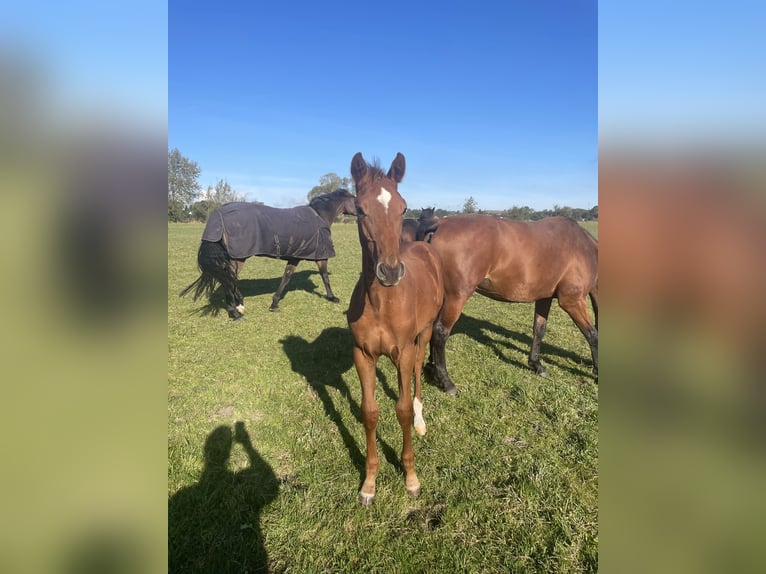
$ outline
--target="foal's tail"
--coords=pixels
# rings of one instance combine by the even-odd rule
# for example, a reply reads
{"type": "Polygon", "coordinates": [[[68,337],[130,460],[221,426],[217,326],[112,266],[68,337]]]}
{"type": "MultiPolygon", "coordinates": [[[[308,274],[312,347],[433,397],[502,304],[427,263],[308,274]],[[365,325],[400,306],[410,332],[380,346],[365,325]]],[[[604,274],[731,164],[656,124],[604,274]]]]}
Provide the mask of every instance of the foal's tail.
{"type": "Polygon", "coordinates": [[[236,286],[236,276],[230,265],[231,260],[224,246],[219,242],[212,242],[203,240],[198,251],[198,267],[201,272],[200,277],[180,292],[178,296],[183,297],[193,290],[193,301],[204,295],[210,297],[217,283],[221,283],[225,288],[233,290],[236,286]]]}

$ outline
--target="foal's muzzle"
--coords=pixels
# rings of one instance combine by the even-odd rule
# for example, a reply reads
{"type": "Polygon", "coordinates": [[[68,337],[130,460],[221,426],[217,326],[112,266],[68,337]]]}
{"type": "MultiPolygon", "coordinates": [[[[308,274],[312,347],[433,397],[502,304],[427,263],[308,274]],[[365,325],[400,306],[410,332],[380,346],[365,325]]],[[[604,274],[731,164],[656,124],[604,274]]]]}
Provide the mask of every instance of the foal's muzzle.
{"type": "Polygon", "coordinates": [[[382,285],[388,287],[397,285],[404,276],[406,271],[404,263],[400,262],[395,266],[389,266],[379,261],[375,268],[375,274],[382,285]]]}

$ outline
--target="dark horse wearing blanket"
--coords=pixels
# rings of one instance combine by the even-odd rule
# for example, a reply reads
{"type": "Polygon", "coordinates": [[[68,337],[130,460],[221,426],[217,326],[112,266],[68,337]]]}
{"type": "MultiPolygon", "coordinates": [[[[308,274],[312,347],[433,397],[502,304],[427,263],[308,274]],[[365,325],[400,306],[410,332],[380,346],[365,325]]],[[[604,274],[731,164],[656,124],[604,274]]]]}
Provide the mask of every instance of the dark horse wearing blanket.
{"type": "Polygon", "coordinates": [[[218,282],[224,290],[226,310],[232,319],[239,319],[244,313],[243,297],[239,289],[238,275],[246,259],[252,256],[262,256],[286,260],[287,264],[280,284],[273,298],[270,311],[278,311],[279,302],[300,260],[312,260],[316,262],[327,293],[326,298],[335,303],[340,302],[331,290],[326,261],[335,255],[330,232],[332,221],[340,214],[356,215],[354,196],[346,190],[340,189],[330,193],[313,198],[308,206],[282,209],[252,203],[236,202],[226,204],[216,210],[209,216],[198,253],[198,266],[202,275],[181,292],[181,297],[194,290],[194,301],[205,293],[209,298],[218,282]]]}
{"type": "Polygon", "coordinates": [[[538,375],[548,374],[540,362],[540,347],[552,301],[556,297],[561,308],[566,311],[583,334],[590,347],[593,363],[593,372],[597,377],[598,363],[598,241],[574,221],[563,217],[553,217],[533,222],[519,222],[482,215],[461,215],[423,222],[418,232],[441,255],[444,271],[445,303],[439,318],[434,326],[430,357],[426,370],[430,377],[448,393],[454,394],[458,391],[447,373],[445,350],[446,341],[468,298],[475,292],[499,301],[535,303],[532,344],[528,364],[538,375]],[[589,295],[593,307],[596,323],[591,322],[586,300],[589,295]]]}
{"type": "Polygon", "coordinates": [[[395,409],[403,436],[402,461],[405,472],[406,489],[413,497],[419,494],[420,484],[414,469],[414,456],[411,431],[413,423],[417,434],[425,434],[426,426],[422,415],[421,372],[434,321],[442,305],[444,295],[441,263],[435,250],[425,242],[401,242],[402,220],[407,205],[397,190],[405,171],[405,157],[398,153],[388,172],[384,173],[377,165],[367,165],[360,152],[352,158],[351,172],[356,188],[357,221],[362,252],[362,273],[352,295],[347,317],[354,341],[353,358],[362,388],[361,406],[367,449],[365,477],[359,496],[362,504],[371,504],[376,492],[376,480],[379,464],[376,442],[376,426],[380,415],[375,398],[377,361],[382,354],[389,357],[397,369],[399,395],[395,409]],[[414,400],[410,389],[414,374],[414,400]]]}

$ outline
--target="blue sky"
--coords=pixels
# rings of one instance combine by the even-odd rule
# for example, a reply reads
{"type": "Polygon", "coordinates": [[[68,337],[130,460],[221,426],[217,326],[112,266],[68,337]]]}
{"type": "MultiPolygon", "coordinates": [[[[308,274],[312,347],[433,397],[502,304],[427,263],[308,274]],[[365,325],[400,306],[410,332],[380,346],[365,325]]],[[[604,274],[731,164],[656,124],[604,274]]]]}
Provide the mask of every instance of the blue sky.
{"type": "Polygon", "coordinates": [[[701,3],[695,0],[645,0],[639,3],[610,0],[599,2],[599,83],[599,131],[603,142],[618,140],[651,143],[653,147],[680,143],[683,147],[718,146],[763,139],[766,129],[766,44],[763,39],[766,28],[766,4],[759,0],[736,0],[701,3]]]}
{"type": "Polygon", "coordinates": [[[473,195],[481,209],[502,209],[520,204],[543,210],[555,204],[589,208],[597,203],[597,7],[594,1],[516,2],[395,2],[386,3],[252,2],[206,3],[171,0],[169,4],[168,71],[169,145],[200,165],[202,187],[224,178],[247,198],[282,207],[305,203],[306,193],[329,171],[348,177],[350,159],[358,151],[388,166],[398,150],[407,157],[407,172],[400,190],[410,206],[461,209],[466,198],[473,195]]]}

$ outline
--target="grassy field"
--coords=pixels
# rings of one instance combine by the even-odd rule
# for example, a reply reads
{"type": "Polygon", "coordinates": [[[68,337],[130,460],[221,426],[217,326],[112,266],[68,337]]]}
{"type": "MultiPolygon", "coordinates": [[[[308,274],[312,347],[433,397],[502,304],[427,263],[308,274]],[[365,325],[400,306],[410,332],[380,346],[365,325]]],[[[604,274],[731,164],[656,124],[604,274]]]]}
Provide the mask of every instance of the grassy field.
{"type": "Polygon", "coordinates": [[[267,311],[285,265],[266,258],[250,258],[240,278],[246,306],[245,318],[233,323],[225,313],[201,314],[204,302],[178,298],[178,292],[197,277],[196,253],[202,224],[168,225],[168,441],[169,559],[171,572],[358,572],[577,572],[598,570],[598,388],[592,379],[589,346],[571,320],[554,303],[541,354],[551,376],[543,380],[526,367],[533,313],[532,304],[502,304],[476,295],[469,301],[447,344],[448,367],[461,394],[451,398],[428,383],[423,387],[427,436],[414,438],[416,467],[423,491],[417,500],[406,495],[399,456],[402,436],[395,415],[396,372],[386,357],[378,366],[378,400],[381,412],[378,434],[381,463],[375,503],[366,509],[356,502],[364,468],[365,443],[360,411],[361,392],[351,356],[352,343],[344,313],[360,270],[361,258],[355,224],[332,226],[337,257],[330,261],[330,281],[341,304],[328,303],[315,265],[304,262],[299,266],[277,314],[267,311]]]}

